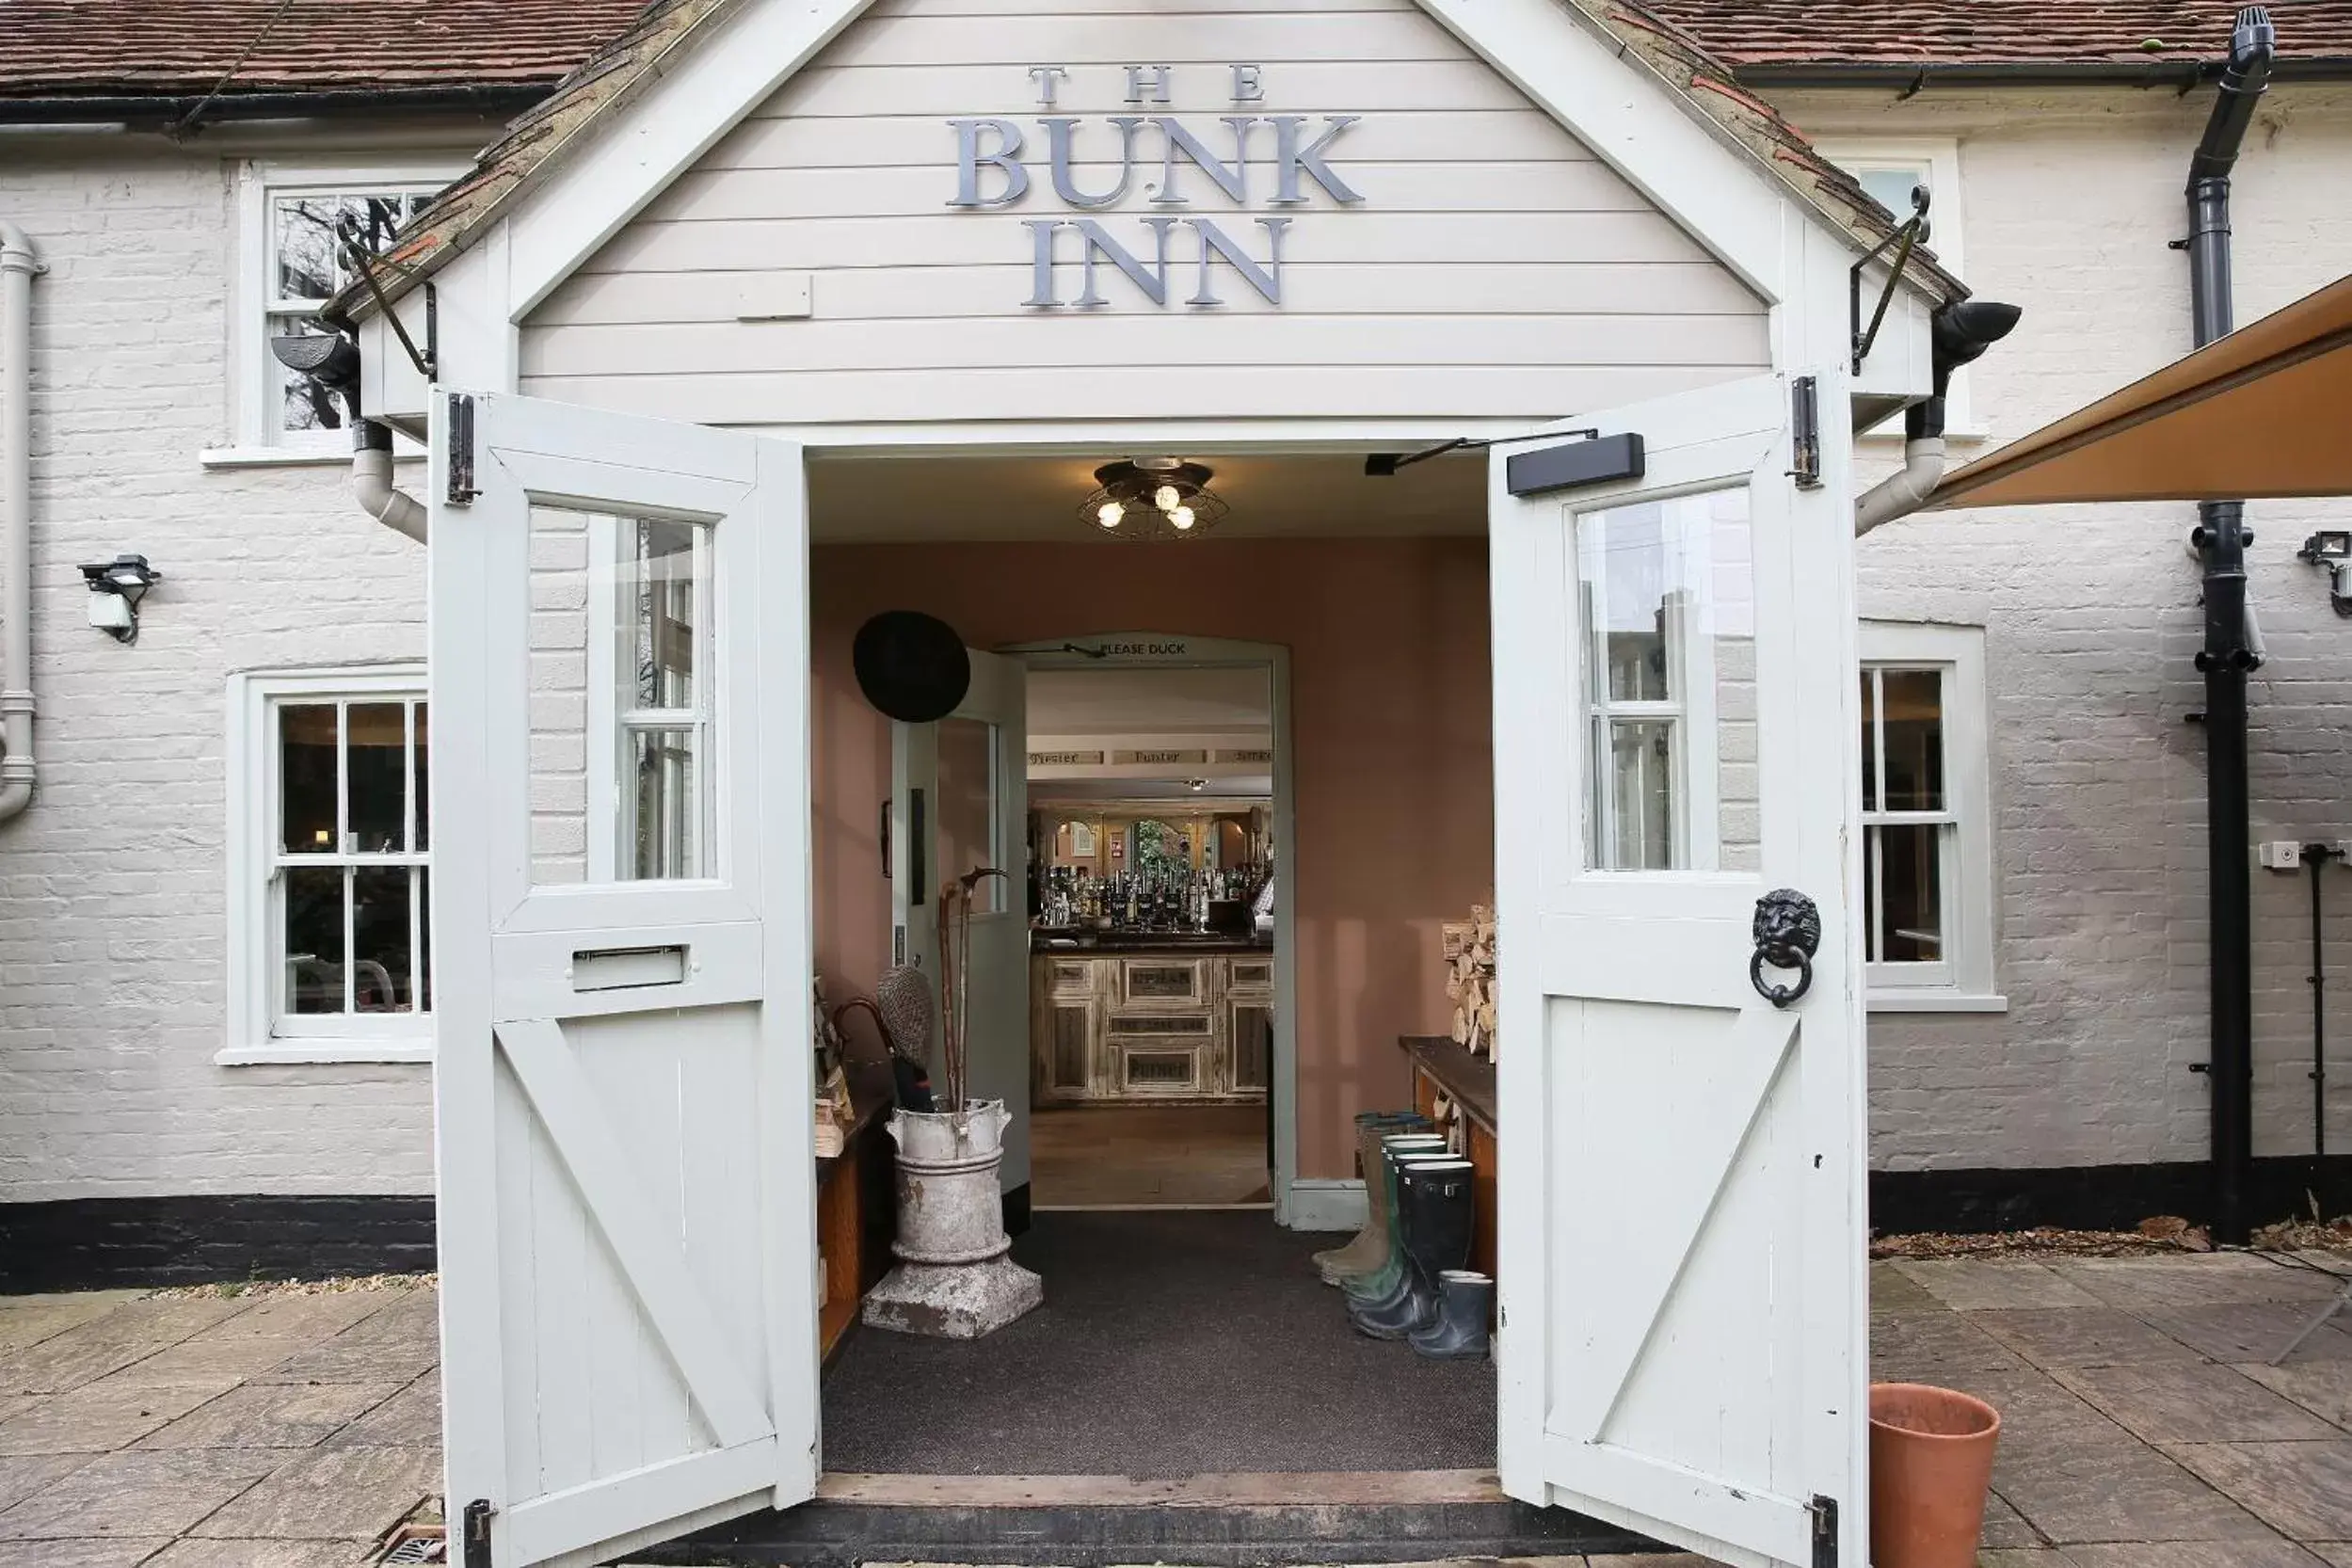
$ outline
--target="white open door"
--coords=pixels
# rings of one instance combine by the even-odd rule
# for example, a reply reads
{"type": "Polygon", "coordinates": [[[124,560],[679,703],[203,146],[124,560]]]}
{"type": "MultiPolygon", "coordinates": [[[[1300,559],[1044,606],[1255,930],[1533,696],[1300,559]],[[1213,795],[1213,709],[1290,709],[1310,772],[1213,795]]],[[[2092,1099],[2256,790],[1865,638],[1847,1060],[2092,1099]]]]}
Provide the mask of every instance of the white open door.
{"type": "MultiPolygon", "coordinates": [[[[1030,1176],[1029,924],[1027,912],[1026,664],[1022,660],[968,649],[972,682],[963,701],[948,718],[925,726],[894,722],[890,840],[893,955],[930,975],[937,997],[942,887],[981,866],[999,868],[1007,874],[977,885],[971,922],[968,984],[969,1072],[974,1097],[1002,1099],[1013,1116],[1003,1134],[1002,1190],[1010,1194],[1027,1186],[1030,1176]]],[[[936,1050],[931,1057],[935,1090],[944,1093],[936,1050]]]]}
{"type": "Polygon", "coordinates": [[[753,1509],[805,1500],[814,1490],[817,1390],[808,833],[806,525],[800,450],[773,440],[516,397],[437,394],[433,408],[429,585],[435,806],[436,1107],[447,1496],[455,1561],[585,1564],[753,1509]]]}
{"type": "MultiPolygon", "coordinates": [[[[1793,477],[1791,382],[1768,376],[1574,422],[1644,440],[1646,468],[1636,476],[1525,494],[1546,465],[1542,442],[1502,448],[1492,461],[1491,515],[1499,950],[1500,1471],[1513,1496],[1584,1512],[1734,1564],[1862,1568],[1866,1560],[1865,1209],[1860,971],[1854,942],[1857,701],[1846,442],[1832,433],[1809,488],[1793,477]],[[1808,991],[1777,1006],[1758,986],[1793,988],[1800,975],[1785,947],[1760,965],[1752,927],[1761,897],[1794,888],[1816,904],[1821,934],[1808,991]]],[[[1825,380],[1818,406],[1845,405],[1825,380]]]]}

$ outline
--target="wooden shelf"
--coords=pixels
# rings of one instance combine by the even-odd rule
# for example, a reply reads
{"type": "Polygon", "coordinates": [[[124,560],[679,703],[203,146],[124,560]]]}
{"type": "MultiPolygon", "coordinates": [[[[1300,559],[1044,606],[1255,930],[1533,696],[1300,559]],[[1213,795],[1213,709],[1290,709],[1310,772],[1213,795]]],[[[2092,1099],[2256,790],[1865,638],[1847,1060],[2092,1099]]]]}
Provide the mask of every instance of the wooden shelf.
{"type": "Polygon", "coordinates": [[[1460,1108],[1465,1127],[1462,1139],[1464,1153],[1472,1162],[1476,1209],[1471,1267],[1491,1275],[1495,1272],[1498,1241],[1496,1210],[1497,1195],[1496,1069],[1491,1060],[1474,1055],[1447,1036],[1400,1036],[1399,1045],[1407,1054],[1414,1070],[1415,1105],[1424,1114],[1433,1114],[1439,1094],[1460,1108]]]}

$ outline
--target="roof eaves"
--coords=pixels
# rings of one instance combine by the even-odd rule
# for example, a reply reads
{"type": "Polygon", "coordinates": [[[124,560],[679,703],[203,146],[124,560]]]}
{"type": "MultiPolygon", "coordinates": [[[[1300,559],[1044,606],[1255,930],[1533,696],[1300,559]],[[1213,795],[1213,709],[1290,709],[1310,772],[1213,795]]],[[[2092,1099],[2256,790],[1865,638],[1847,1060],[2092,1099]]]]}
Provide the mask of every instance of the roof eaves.
{"type": "MultiPolygon", "coordinates": [[[[1631,0],[1564,0],[1624,45],[1629,56],[1646,67],[1714,128],[1718,136],[1763,165],[1800,202],[1865,253],[1896,233],[1896,217],[1866,193],[1852,176],[1819,154],[1808,139],[1768,103],[1741,88],[1735,72],[1687,30],[1631,0]]],[[[1923,248],[1915,250],[1903,281],[1939,304],[1967,297],[1969,288],[1923,248]]]]}
{"type": "MultiPolygon", "coordinates": [[[[655,0],[632,27],[580,65],[549,96],[511,122],[505,135],[479,156],[474,170],[447,188],[404,230],[396,244],[377,262],[384,297],[397,299],[463,253],[566,155],[595,134],[607,118],[638,97],[663,76],[677,53],[700,36],[713,19],[738,8],[745,0],[655,0]]],[[[329,318],[360,323],[376,313],[375,297],[363,282],[354,282],[327,303],[329,318]]]]}

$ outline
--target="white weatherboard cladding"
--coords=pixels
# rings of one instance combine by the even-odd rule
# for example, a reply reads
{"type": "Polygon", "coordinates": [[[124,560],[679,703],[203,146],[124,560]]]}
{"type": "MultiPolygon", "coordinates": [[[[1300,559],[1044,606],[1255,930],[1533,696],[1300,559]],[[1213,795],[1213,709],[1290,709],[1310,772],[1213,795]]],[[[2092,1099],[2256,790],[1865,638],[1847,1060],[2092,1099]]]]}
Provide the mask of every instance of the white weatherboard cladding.
{"type": "MultiPolygon", "coordinates": [[[[795,424],[974,419],[1545,416],[1729,380],[1769,362],[1765,306],[1691,237],[1410,0],[1323,6],[1213,0],[1181,14],[974,4],[972,0],[890,0],[868,12],[667,188],[529,316],[520,337],[522,389],[543,396],[706,422],[795,424]],[[1074,184],[1096,193],[1119,183],[1113,114],[1173,115],[1215,149],[1230,150],[1222,115],[1304,115],[1309,138],[1333,116],[1361,116],[1329,145],[1330,166],[1364,200],[1344,205],[1308,178],[1304,204],[1275,207],[1275,136],[1264,122],[1251,131],[1247,203],[1235,203],[1197,167],[1178,166],[1189,206],[1155,206],[1162,138],[1150,125],[1138,130],[1133,188],[1112,208],[1080,212],[1055,196],[1040,116],[1076,115],[1074,184]],[[1033,310],[1031,220],[1089,218],[1148,259],[1147,216],[1205,217],[1262,265],[1270,240],[1260,219],[1288,217],[1278,308],[1220,262],[1216,309],[1185,305],[1197,287],[1197,243],[1180,220],[1170,232],[1169,303],[1157,306],[1107,262],[1098,264],[1099,308],[1033,310]],[[1023,130],[1030,190],[1006,207],[957,211],[957,137],[951,120],[1001,117],[1023,130]],[[774,272],[808,274],[812,312],[802,319],[740,321],[774,272]],[[1167,62],[1171,102],[1125,104],[1129,61],[1167,62]],[[1028,68],[1042,61],[1065,68],[1053,108],[1041,106],[1028,68]],[[1265,98],[1232,103],[1232,62],[1256,64],[1265,98]]],[[[1059,234],[1058,297],[1080,293],[1079,238],[1059,234]]]]}

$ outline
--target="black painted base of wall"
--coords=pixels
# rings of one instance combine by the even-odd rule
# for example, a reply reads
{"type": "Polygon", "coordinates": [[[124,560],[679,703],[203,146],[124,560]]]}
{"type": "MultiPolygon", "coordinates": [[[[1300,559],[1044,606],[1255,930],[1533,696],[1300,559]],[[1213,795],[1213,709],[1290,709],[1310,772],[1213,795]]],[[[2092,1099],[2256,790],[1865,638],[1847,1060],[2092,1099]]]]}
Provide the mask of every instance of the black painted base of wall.
{"type": "MultiPolygon", "coordinates": [[[[2039,1226],[2126,1231],[2151,1216],[2171,1215],[2208,1224],[2214,1217],[2214,1170],[2202,1161],[2061,1168],[1874,1172],[1870,1183],[1870,1218],[1874,1234],[1888,1235],[1935,1231],[1960,1233],[2010,1231],[2039,1226]]],[[[2254,1225],[2312,1216],[2314,1197],[2321,1214],[2333,1218],[2352,1211],[2352,1156],[2329,1156],[2323,1163],[2307,1156],[2258,1159],[2248,1191],[2248,1212],[2254,1225]]]]}
{"type": "Polygon", "coordinates": [[[422,1272],[435,1268],[434,1201],[430,1196],[207,1196],[184,1195],[0,1204],[0,1293],[422,1272]]]}
{"type": "MultiPolygon", "coordinates": [[[[431,1196],[184,1196],[0,1204],[0,1293],[421,1272],[435,1268],[434,1205],[431,1196]]],[[[2212,1220],[2212,1169],[2200,1161],[2159,1164],[1873,1173],[1870,1219],[1875,1234],[2004,1231],[2043,1226],[2127,1230],[2152,1215],[2178,1215],[2201,1224],[2212,1220]]],[[[2248,1206],[2255,1224],[2312,1215],[2313,1195],[2325,1216],[2352,1213],[2352,1154],[2315,1162],[2307,1156],[2258,1160],[2248,1206]]],[[[1026,1184],[1003,1195],[1006,1229],[1018,1236],[1031,1225],[1031,1190],[1026,1184]]]]}

